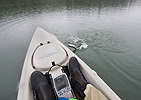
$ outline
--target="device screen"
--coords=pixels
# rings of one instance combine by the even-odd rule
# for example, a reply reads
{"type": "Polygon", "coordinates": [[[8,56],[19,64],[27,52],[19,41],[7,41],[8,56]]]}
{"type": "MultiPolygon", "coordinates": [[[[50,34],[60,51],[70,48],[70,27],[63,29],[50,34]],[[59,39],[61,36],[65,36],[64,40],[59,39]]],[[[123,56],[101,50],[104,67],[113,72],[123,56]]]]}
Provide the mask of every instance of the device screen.
{"type": "Polygon", "coordinates": [[[66,87],[67,85],[65,80],[65,76],[63,74],[63,76],[55,79],[55,83],[57,88],[57,92],[58,91],[66,87]]]}

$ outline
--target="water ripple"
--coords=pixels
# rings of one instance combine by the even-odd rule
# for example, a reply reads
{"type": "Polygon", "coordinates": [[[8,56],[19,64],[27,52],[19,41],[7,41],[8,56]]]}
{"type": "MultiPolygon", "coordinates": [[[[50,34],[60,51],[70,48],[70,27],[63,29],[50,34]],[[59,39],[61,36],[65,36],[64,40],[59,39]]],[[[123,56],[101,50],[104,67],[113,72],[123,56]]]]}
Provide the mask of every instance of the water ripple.
{"type": "Polygon", "coordinates": [[[86,34],[85,36],[85,40],[88,44],[90,46],[94,48],[106,50],[112,52],[126,52],[130,49],[129,48],[127,44],[126,39],[111,32],[107,31],[96,31],[89,34],[86,34]]]}
{"type": "Polygon", "coordinates": [[[117,34],[107,31],[97,30],[99,31],[93,31],[82,33],[84,32],[78,32],[78,34],[73,36],[68,36],[69,38],[68,37],[67,42],[74,44],[81,50],[82,49],[86,49],[88,47],[95,49],[102,49],[110,52],[114,52],[118,53],[125,52],[129,51],[130,49],[125,38],[117,35],[117,34]]]}

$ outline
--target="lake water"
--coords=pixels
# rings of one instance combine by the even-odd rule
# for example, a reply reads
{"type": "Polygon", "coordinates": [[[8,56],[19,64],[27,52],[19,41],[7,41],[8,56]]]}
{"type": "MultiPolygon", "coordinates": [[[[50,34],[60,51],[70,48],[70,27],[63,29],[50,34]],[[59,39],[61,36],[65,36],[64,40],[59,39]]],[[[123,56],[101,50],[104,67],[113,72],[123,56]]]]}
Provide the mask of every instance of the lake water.
{"type": "Polygon", "coordinates": [[[75,53],[85,62],[93,69],[97,72],[100,77],[117,93],[118,96],[124,100],[141,100],[141,1],[139,0],[1,0],[0,3],[0,100],[16,100],[17,96],[19,82],[23,64],[26,53],[31,39],[35,31],[38,26],[53,34],[62,42],[67,46],[68,43],[71,43],[75,45],[79,48],[75,53]]]}

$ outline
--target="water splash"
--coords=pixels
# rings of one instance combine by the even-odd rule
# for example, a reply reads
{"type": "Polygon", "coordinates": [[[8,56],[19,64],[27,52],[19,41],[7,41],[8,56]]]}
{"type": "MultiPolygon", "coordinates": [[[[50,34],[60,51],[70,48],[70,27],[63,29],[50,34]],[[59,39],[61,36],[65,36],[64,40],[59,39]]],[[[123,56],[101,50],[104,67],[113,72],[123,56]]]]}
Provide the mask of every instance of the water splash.
{"type": "Polygon", "coordinates": [[[68,40],[70,41],[68,42],[72,42],[71,43],[76,45],[77,49],[82,50],[83,49],[87,49],[88,45],[85,41],[86,40],[82,38],[82,39],[78,37],[75,35],[76,36],[71,36],[68,40]]]}
{"type": "Polygon", "coordinates": [[[76,36],[73,36],[69,38],[76,44],[78,43],[76,42],[79,42],[84,41],[76,36]]]}
{"type": "Polygon", "coordinates": [[[83,42],[79,48],[81,50],[82,49],[86,49],[88,46],[88,44],[84,43],[83,42]]]}
{"type": "Polygon", "coordinates": [[[103,30],[99,30],[95,31],[88,31],[84,33],[83,32],[79,32],[77,35],[76,37],[76,35],[72,36],[66,36],[69,37],[67,40],[68,43],[74,44],[77,48],[77,49],[81,50],[89,48],[88,47],[92,49],[92,48],[95,49],[100,49],[111,52],[119,53],[124,52],[128,52],[131,48],[130,49],[128,42],[127,44],[127,39],[126,39],[120,35],[117,35],[117,33],[115,33],[103,30]]]}

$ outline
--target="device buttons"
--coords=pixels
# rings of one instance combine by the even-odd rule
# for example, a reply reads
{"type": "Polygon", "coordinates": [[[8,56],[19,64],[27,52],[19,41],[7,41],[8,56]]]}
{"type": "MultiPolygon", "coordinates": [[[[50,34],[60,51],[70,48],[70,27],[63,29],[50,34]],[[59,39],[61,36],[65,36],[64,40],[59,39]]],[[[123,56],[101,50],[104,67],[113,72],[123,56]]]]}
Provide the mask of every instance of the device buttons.
{"type": "Polygon", "coordinates": [[[62,92],[59,92],[58,95],[61,96],[62,94],[62,92]]]}
{"type": "Polygon", "coordinates": [[[66,88],[58,92],[58,95],[61,96],[65,94],[70,91],[70,88],[66,88]]]}

